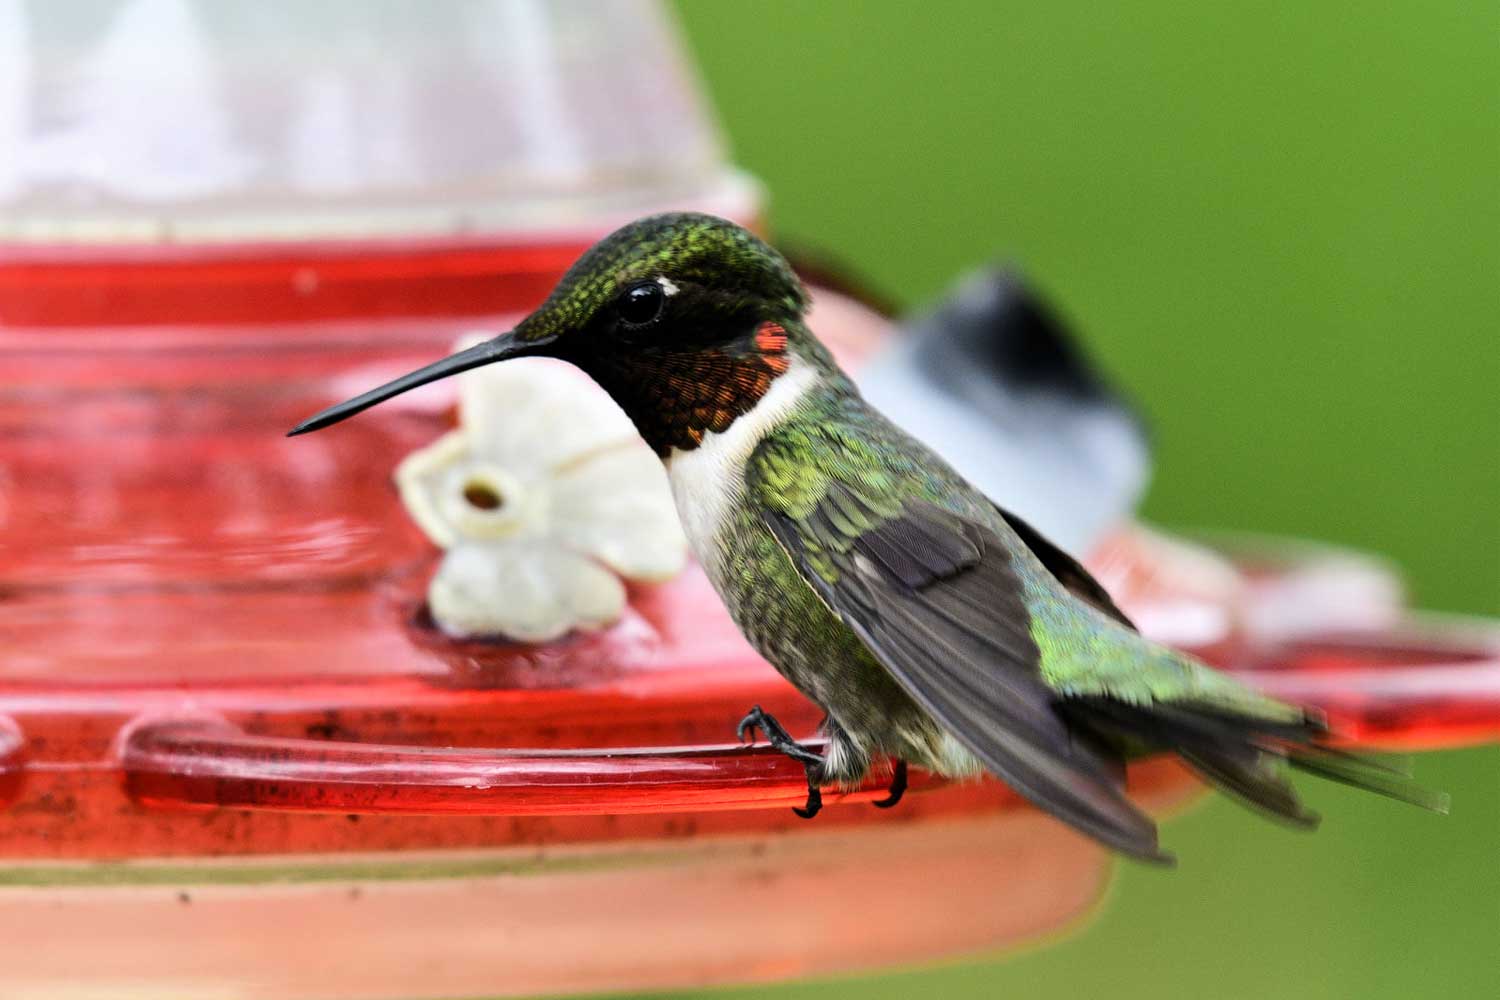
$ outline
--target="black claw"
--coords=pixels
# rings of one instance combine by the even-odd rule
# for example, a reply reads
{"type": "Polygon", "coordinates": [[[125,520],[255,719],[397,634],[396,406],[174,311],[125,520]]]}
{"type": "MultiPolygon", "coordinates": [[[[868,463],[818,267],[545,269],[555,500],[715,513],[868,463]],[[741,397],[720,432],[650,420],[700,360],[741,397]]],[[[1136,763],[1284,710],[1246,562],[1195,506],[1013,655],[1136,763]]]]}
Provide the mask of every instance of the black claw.
{"type": "Polygon", "coordinates": [[[742,741],[746,732],[753,734],[756,729],[763,731],[769,744],[778,751],[800,762],[811,765],[821,765],[823,757],[814,751],[810,750],[793,740],[777,720],[756,705],[740,722],[737,727],[737,733],[742,741]]]}
{"type": "Polygon", "coordinates": [[[737,737],[743,742],[748,732],[750,738],[749,742],[754,742],[757,730],[764,731],[768,742],[775,748],[786,752],[784,748],[789,746],[802,750],[775,718],[756,705],[741,719],[736,728],[737,737]]]}
{"type": "Polygon", "coordinates": [[[887,797],[872,803],[878,808],[888,809],[898,804],[903,798],[908,786],[908,778],[907,765],[904,760],[898,760],[895,765],[894,773],[887,797]]]}
{"type": "Polygon", "coordinates": [[[807,767],[808,785],[808,796],[804,807],[793,807],[793,813],[804,819],[813,819],[821,810],[823,805],[821,791],[817,783],[816,773],[817,769],[810,763],[807,767]]]}
{"type": "Polygon", "coordinates": [[[756,705],[738,722],[736,729],[736,734],[739,741],[754,743],[757,729],[760,728],[764,713],[760,706],[756,705]],[[745,739],[749,733],[749,740],[745,739]]]}

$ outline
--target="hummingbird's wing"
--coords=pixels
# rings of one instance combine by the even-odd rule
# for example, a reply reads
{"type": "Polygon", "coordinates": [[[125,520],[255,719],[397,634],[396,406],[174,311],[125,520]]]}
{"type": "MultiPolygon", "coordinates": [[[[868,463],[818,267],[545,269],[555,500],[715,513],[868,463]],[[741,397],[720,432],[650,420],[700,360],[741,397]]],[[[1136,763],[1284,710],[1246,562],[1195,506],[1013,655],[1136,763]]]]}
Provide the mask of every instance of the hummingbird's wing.
{"type": "Polygon", "coordinates": [[[1057,709],[1058,696],[1040,676],[1040,657],[1012,559],[992,529],[915,496],[891,496],[880,470],[860,461],[834,462],[841,475],[812,471],[792,453],[782,454],[768,439],[750,460],[746,484],[761,516],[800,573],[910,695],[986,767],[1036,804],[1110,846],[1144,860],[1170,860],[1158,850],[1155,824],[1123,795],[1118,763],[1081,733],[1070,729],[1057,709]]]}
{"type": "Polygon", "coordinates": [[[1443,813],[1447,800],[1378,763],[1321,744],[1326,733],[1319,715],[1269,699],[1202,665],[1124,633],[1101,642],[1104,621],[1033,630],[1034,617],[1063,596],[1040,597],[1027,589],[1022,543],[1081,600],[1122,622],[1124,618],[1085,570],[1026,525],[1010,538],[1015,522],[1003,512],[995,514],[932,467],[932,459],[906,439],[833,419],[766,436],[746,464],[746,498],[804,580],[858,637],[905,691],[986,767],[1036,804],[1111,847],[1144,860],[1170,861],[1157,847],[1155,826],[1123,796],[1118,746],[1177,752],[1206,779],[1262,812],[1304,828],[1315,824],[1277,762],[1443,813]],[[1038,634],[1070,677],[1065,695],[1043,678],[1038,634]],[[966,514],[938,504],[936,498],[959,502],[966,514]]]}
{"type": "Polygon", "coordinates": [[[1055,545],[1023,519],[997,505],[995,509],[1021,540],[1056,579],[1075,596],[1134,631],[1138,631],[1133,623],[1118,607],[1105,589],[1077,560],[1055,545]]]}

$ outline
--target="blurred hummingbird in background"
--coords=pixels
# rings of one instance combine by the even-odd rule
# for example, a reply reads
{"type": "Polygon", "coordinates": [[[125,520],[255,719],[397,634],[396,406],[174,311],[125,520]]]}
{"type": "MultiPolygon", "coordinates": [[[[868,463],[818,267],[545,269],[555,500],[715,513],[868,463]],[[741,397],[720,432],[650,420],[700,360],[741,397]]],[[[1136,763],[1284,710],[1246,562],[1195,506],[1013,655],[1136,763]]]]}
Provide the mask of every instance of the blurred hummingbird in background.
{"type": "Polygon", "coordinates": [[[991,772],[1043,810],[1134,859],[1168,863],[1153,822],[1124,793],[1124,763],[1140,756],[1173,752],[1211,783],[1266,814],[1305,828],[1316,824],[1287,779],[1287,765],[1441,811],[1446,801],[1377,763],[1331,748],[1319,714],[1260,695],[1229,677],[1143,637],[1083,566],[1026,522],[998,507],[935,454],[872,408],[805,323],[807,292],[782,256],[738,224],[702,214],[670,213],[631,222],[596,244],[568,271],[548,299],[514,329],[322,412],[292,430],[294,435],[326,427],[411,388],[476,367],[530,355],[557,358],[578,366],[614,398],[665,465],[690,545],[741,631],[762,656],[826,713],[823,751],[798,742],[757,706],[739,722],[740,738],[757,731],[807,769],[809,818],[820,809],[822,786],[858,786],[874,766],[895,762],[887,806],[901,799],[908,763],[954,779],[991,772]]]}
{"type": "Polygon", "coordinates": [[[1065,552],[1088,552],[1133,515],[1151,475],[1153,460],[1146,420],[1126,395],[1110,384],[1060,316],[1014,266],[981,268],[963,277],[933,307],[902,321],[900,332],[862,361],[857,379],[861,395],[906,432],[923,441],[991,500],[1022,518],[1065,552]]]}

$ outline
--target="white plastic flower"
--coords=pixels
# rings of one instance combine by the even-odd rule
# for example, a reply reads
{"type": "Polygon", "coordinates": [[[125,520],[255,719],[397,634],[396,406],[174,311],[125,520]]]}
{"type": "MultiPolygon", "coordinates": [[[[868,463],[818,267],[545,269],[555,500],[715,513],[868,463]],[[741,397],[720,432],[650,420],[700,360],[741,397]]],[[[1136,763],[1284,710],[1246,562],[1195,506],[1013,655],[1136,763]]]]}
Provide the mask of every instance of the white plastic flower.
{"type": "Polygon", "coordinates": [[[617,620],[626,603],[622,579],[660,581],[675,575],[685,562],[686,544],[662,466],[612,400],[580,372],[559,362],[525,359],[475,369],[460,376],[460,428],[408,456],[396,469],[396,482],[409,513],[434,543],[448,550],[428,588],[428,602],[436,623],[455,637],[499,635],[539,643],[558,638],[572,629],[596,629],[617,620]]]}

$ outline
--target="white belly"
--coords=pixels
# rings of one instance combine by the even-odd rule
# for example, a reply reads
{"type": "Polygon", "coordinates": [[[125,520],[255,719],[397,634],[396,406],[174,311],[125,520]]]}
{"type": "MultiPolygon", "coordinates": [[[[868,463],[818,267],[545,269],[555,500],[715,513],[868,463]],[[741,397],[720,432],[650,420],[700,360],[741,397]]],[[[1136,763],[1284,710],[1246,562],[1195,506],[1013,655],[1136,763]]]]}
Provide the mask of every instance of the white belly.
{"type": "Polygon", "coordinates": [[[726,517],[742,498],[746,463],[755,447],[771,429],[784,420],[818,377],[817,371],[799,358],[794,358],[788,370],[777,378],[754,407],[737,418],[724,433],[707,433],[698,447],[691,450],[673,449],[665,461],[669,480],[683,529],[699,561],[711,569],[717,548],[716,539],[726,517]]]}

